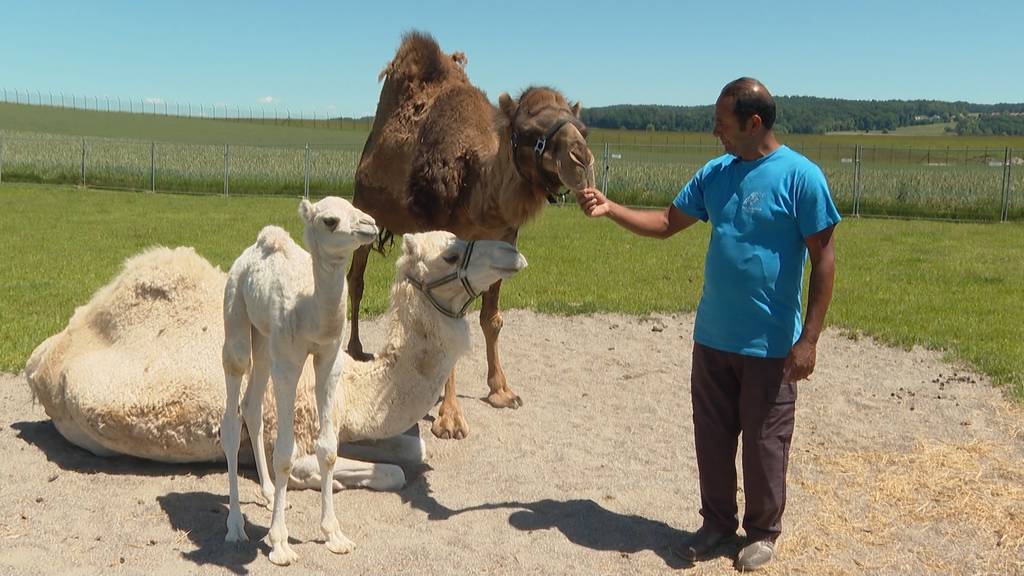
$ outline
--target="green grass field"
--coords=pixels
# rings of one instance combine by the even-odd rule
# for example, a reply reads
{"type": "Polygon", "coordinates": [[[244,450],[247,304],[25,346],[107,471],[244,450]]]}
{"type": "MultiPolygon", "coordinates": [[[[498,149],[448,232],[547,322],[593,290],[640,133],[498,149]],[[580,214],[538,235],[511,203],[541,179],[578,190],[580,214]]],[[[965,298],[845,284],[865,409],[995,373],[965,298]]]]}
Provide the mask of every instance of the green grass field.
{"type": "Polygon", "coordinates": [[[346,121],[342,130],[337,123],[319,122],[315,128],[311,121],[294,121],[289,124],[270,122],[266,123],[205,118],[189,118],[125,112],[108,112],[5,103],[0,102],[0,131],[55,134],[68,136],[122,139],[188,144],[301,146],[307,143],[314,144],[361,147],[370,131],[367,123],[346,121]]]}
{"type": "MultiPolygon", "coordinates": [[[[0,241],[6,246],[0,287],[0,370],[19,371],[36,344],[65,326],[75,307],[86,303],[93,292],[116,275],[124,259],[151,245],[189,245],[224,270],[265,224],[280,224],[298,238],[297,197],[235,197],[174,195],[85,190],[68,186],[0,184],[0,241]]],[[[838,274],[829,324],[897,346],[920,345],[948,351],[950,357],[970,363],[1024,401],[1024,256],[1024,224],[974,224],[846,218],[837,232],[838,274]]],[[[559,314],[616,312],[640,314],[693,310],[699,298],[708,230],[703,224],[663,242],[631,236],[607,220],[589,221],[572,206],[550,209],[521,232],[520,246],[532,265],[503,288],[503,306],[559,314]]],[[[369,268],[364,304],[371,315],[383,312],[394,254],[386,261],[375,254],[369,268]]]]}

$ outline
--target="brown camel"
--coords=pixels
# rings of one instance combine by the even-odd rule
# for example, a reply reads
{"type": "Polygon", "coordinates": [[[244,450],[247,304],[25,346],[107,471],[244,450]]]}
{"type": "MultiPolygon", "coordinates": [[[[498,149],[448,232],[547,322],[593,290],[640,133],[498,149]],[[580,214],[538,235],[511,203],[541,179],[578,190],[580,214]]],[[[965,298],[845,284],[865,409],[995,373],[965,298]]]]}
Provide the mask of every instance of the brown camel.
{"type": "MultiPolygon", "coordinates": [[[[384,80],[372,130],[365,144],[355,178],[354,206],[372,215],[383,232],[380,245],[392,234],[444,229],[466,240],[491,239],[516,243],[518,228],[535,216],[563,186],[576,191],[593,184],[593,156],[586,143],[586,128],[579,119],[580,103],[570,105],[558,91],[544,87],[528,87],[517,100],[504,93],[499,98],[499,109],[494,108],[483,92],[471,84],[465,72],[466,59],[464,53],[445,54],[431,36],[416,32],[406,34],[395,56],[379,76],[384,80]]],[[[496,345],[502,322],[498,305],[501,281],[489,286],[466,286],[470,292],[484,292],[480,320],[487,346],[489,402],[494,407],[518,408],[523,402],[508,386],[496,345]]],[[[359,308],[364,286],[363,277],[371,246],[356,250],[348,277],[351,301],[351,334],[347,350],[355,358],[366,358],[359,335],[359,308]]],[[[431,431],[440,438],[463,438],[470,432],[456,398],[454,369],[446,384],[444,398],[431,431]]]]}

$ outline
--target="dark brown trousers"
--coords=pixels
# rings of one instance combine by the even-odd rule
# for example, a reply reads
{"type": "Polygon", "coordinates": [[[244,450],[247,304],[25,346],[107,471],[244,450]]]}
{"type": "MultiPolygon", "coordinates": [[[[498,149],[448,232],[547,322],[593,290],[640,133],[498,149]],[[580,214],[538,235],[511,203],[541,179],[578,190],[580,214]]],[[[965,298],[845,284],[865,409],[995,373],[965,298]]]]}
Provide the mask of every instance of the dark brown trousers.
{"type": "Polygon", "coordinates": [[[796,384],[781,382],[784,359],[754,357],[721,351],[694,343],[691,388],[695,441],[701,493],[701,514],[709,527],[732,532],[737,529],[737,476],[735,464],[738,438],[742,433],[745,512],[742,525],[750,540],[776,539],[781,532],[781,522],[786,500],[786,478],[790,445],[794,428],[796,384]]]}

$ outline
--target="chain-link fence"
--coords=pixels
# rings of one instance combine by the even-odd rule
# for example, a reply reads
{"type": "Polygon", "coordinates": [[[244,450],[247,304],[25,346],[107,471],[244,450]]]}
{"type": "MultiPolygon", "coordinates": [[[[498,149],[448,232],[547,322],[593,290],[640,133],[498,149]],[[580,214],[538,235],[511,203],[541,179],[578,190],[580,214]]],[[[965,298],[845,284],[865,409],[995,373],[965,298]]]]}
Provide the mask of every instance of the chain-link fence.
{"type": "MultiPolygon", "coordinates": [[[[182,144],[98,138],[82,138],[48,134],[0,133],[0,181],[67,183],[99,187],[207,194],[350,195],[361,146],[318,145],[292,146],[182,144]]],[[[1024,188],[1024,152],[1008,148],[951,147],[933,148],[863,146],[840,144],[796,148],[824,169],[837,205],[844,214],[970,220],[1024,220],[1024,202],[1014,199],[1024,188]]],[[[598,183],[612,199],[636,206],[666,206],[700,166],[723,152],[720,145],[630,145],[606,143],[594,145],[598,183]]]]}
{"type": "Polygon", "coordinates": [[[109,188],[202,194],[277,194],[300,195],[312,193],[319,195],[334,194],[350,195],[361,146],[315,145],[297,146],[217,145],[182,144],[99,138],[81,138],[47,134],[20,134],[0,134],[0,181],[62,183],[109,188]]]}

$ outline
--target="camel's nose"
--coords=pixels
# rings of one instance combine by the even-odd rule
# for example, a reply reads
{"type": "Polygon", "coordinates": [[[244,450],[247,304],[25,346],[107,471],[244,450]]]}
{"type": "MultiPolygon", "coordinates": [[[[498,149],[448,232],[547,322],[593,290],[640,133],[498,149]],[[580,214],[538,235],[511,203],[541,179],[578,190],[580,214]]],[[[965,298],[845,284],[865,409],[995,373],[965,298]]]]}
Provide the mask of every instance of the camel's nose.
{"type": "Polygon", "coordinates": [[[370,216],[366,214],[360,214],[356,219],[353,226],[353,229],[362,234],[367,234],[375,236],[377,235],[379,231],[374,219],[370,216]]]}

